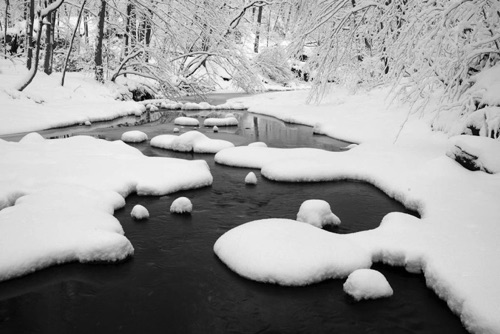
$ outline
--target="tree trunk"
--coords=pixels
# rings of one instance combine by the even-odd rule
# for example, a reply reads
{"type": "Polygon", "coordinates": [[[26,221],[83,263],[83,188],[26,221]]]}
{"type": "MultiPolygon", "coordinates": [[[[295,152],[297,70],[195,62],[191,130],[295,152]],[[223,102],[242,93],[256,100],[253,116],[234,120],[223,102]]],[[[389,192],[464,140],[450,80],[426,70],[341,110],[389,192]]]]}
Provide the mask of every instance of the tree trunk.
{"type": "Polygon", "coordinates": [[[35,41],[33,38],[34,29],[35,11],[35,0],[30,0],[29,11],[29,16],[27,22],[27,26],[26,24],[27,30],[26,36],[27,42],[27,68],[31,70],[33,54],[33,49],[35,45],[35,41]]]}
{"type": "Polygon", "coordinates": [[[50,14],[58,9],[62,4],[65,0],[56,0],[55,2],[43,9],[39,9],[37,12],[37,20],[39,24],[39,31],[37,35],[36,44],[36,50],[34,59],[34,63],[25,79],[17,85],[16,89],[20,91],[24,90],[32,81],[36,74],[38,66],[40,49],[41,32],[44,18],[50,14]]]}
{"type": "Polygon", "coordinates": [[[97,41],[95,53],[95,79],[99,82],[104,83],[103,61],[102,52],[104,33],[104,29],[106,9],[106,0],[101,0],[100,10],[98,15],[99,19],[98,24],[97,41]]]}
{"type": "Polygon", "coordinates": [[[133,4],[129,1],[128,1],[126,9],[126,21],[125,25],[124,48],[124,56],[126,57],[129,53],[129,46],[131,43],[130,33],[131,31],[131,16],[133,9],[133,4]]]}
{"type": "MultiPolygon", "coordinates": [[[[44,72],[48,75],[52,74],[52,69],[51,62],[52,64],[53,46],[53,32],[54,26],[53,21],[54,23],[55,12],[51,12],[47,17],[46,21],[47,21],[51,24],[46,24],[45,29],[46,27],[45,34],[45,44],[44,67],[44,72]]],[[[53,1],[49,1],[50,4],[53,1]]]]}
{"type": "Polygon", "coordinates": [[[79,30],[80,23],[83,11],[86,4],[86,0],[83,0],[82,6],[81,6],[79,14],[75,28],[73,32],[69,47],[65,60],[63,67],[62,77],[61,82],[61,86],[64,86],[65,76],[66,71],[67,67],[67,64],[69,60],[74,41],[76,35],[79,30]]]}
{"type": "Polygon", "coordinates": [[[261,24],[262,18],[262,14],[263,8],[261,5],[258,9],[257,19],[257,23],[255,36],[254,47],[254,52],[257,53],[258,53],[259,49],[260,31],[261,24]]]}
{"type": "Polygon", "coordinates": [[[5,9],[4,34],[4,58],[7,59],[7,35],[8,21],[9,7],[10,3],[9,0],[5,0],[6,4],[5,5],[5,9]]]}

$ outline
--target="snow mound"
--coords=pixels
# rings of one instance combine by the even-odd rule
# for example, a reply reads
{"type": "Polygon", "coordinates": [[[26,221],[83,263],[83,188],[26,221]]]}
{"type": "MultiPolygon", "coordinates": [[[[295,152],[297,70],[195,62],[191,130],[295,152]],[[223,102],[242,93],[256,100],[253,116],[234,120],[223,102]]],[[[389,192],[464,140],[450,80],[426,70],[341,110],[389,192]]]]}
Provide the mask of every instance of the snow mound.
{"type": "Polygon", "coordinates": [[[257,183],[257,178],[254,172],[249,172],[245,178],[245,183],[251,185],[256,185],[257,183]]]}
{"type": "Polygon", "coordinates": [[[197,119],[190,117],[179,117],[174,120],[174,124],[178,125],[187,126],[199,126],[199,122],[197,119]]]}
{"type": "Polygon", "coordinates": [[[179,128],[175,127],[173,130],[174,133],[179,133],[180,132],[179,128]]]}
{"type": "Polygon", "coordinates": [[[323,200],[312,199],[304,201],[300,207],[299,211],[297,215],[297,221],[307,223],[320,228],[327,225],[339,225],[341,222],[337,216],[332,213],[329,203],[323,200]]]}
{"type": "Polygon", "coordinates": [[[179,136],[171,135],[160,135],[151,139],[150,146],[166,149],[183,152],[208,153],[216,153],[226,148],[235,147],[232,143],[224,140],[212,139],[197,131],[189,131],[179,136]]]}
{"type": "Polygon", "coordinates": [[[141,131],[135,130],[131,131],[128,131],[122,134],[121,139],[122,141],[132,143],[138,143],[146,141],[148,138],[147,134],[141,131]]]}
{"type": "Polygon", "coordinates": [[[213,132],[216,133],[218,133],[219,129],[217,126],[214,126],[213,128],[213,132]]]}
{"type": "Polygon", "coordinates": [[[374,299],[393,296],[393,291],[383,274],[375,270],[369,269],[358,269],[350,274],[343,286],[345,292],[358,301],[364,299],[374,299]]]}
{"type": "Polygon", "coordinates": [[[337,235],[294,220],[282,219],[265,219],[250,222],[239,226],[228,231],[217,240],[214,246],[214,252],[229,268],[242,276],[252,280],[290,286],[300,286],[310,284],[331,278],[344,278],[356,269],[371,267],[371,254],[367,252],[357,244],[337,235]]]}
{"type": "Polygon", "coordinates": [[[33,132],[24,136],[19,142],[20,143],[39,143],[45,141],[45,138],[39,134],[35,132],[33,132]]]}
{"type": "Polygon", "coordinates": [[[262,142],[252,142],[254,143],[249,143],[248,146],[251,147],[268,147],[266,143],[262,142]]]}
{"type": "Polygon", "coordinates": [[[149,213],[148,211],[144,206],[140,205],[135,205],[132,210],[131,213],[131,217],[137,220],[141,220],[144,219],[149,218],[149,213]]]}
{"type": "Polygon", "coordinates": [[[191,202],[188,198],[184,197],[180,197],[173,201],[171,205],[170,210],[171,213],[180,213],[178,214],[187,213],[191,213],[193,207],[191,202]]]}
{"type": "Polygon", "coordinates": [[[448,150],[447,155],[463,165],[467,168],[473,170],[481,170],[491,174],[500,173],[500,141],[486,137],[462,135],[453,137],[450,140],[452,147],[448,150]]]}
{"type": "Polygon", "coordinates": [[[233,117],[227,117],[223,118],[208,118],[204,120],[204,125],[205,127],[216,126],[236,126],[239,124],[237,119],[233,117]]]}

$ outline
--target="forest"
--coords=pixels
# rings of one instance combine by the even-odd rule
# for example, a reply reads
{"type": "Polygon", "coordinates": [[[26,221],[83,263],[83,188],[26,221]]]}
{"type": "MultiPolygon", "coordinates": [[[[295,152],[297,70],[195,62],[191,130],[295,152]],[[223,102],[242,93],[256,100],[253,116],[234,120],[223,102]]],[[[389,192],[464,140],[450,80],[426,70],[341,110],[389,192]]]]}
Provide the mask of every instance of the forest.
{"type": "Polygon", "coordinates": [[[64,85],[65,71],[91,72],[98,82],[132,79],[140,83],[132,89],[136,99],[152,98],[158,96],[177,97],[189,94],[204,94],[218,89],[220,81],[229,81],[244,91],[251,93],[265,90],[264,84],[272,82],[287,89],[295,81],[305,81],[314,88],[309,97],[311,102],[320,101],[334,83],[357,89],[368,89],[382,85],[393,85],[392,96],[411,103],[413,113],[434,112],[440,116],[433,126],[440,130],[451,131],[450,120],[461,120],[462,130],[497,138],[500,99],[488,95],[476,82],[481,73],[496,66],[500,55],[500,5],[498,1],[470,0],[419,1],[413,2],[406,0],[276,1],[217,1],[93,0],[64,1],[6,0],[2,3],[1,40],[4,58],[23,58],[31,74],[15,86],[21,92],[31,81],[39,69],[46,73],[63,72],[60,85],[64,85]]]}

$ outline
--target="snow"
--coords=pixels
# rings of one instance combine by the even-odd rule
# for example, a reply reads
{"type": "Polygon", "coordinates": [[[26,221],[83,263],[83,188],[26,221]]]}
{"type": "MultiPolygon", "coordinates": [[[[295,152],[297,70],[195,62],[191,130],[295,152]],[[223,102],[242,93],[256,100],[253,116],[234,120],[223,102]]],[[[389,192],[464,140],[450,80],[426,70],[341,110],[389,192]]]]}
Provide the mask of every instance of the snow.
{"type": "Polygon", "coordinates": [[[500,105],[500,63],[488,69],[485,69],[480,72],[472,77],[471,81],[475,83],[471,88],[471,92],[475,95],[479,95],[479,101],[485,104],[493,106],[494,105],[500,105]]]}
{"type": "Polygon", "coordinates": [[[173,130],[174,133],[179,133],[180,132],[179,128],[175,127],[173,130]]]}
{"type": "Polygon", "coordinates": [[[191,213],[192,211],[193,206],[191,202],[188,198],[184,197],[179,197],[173,201],[170,208],[170,212],[173,213],[177,213],[181,214],[186,213],[191,213]]]}
{"type": "Polygon", "coordinates": [[[337,216],[332,213],[329,203],[323,200],[311,199],[303,202],[300,207],[297,216],[297,221],[298,221],[310,224],[319,228],[321,228],[327,225],[340,225],[341,221],[337,216]]]}
{"type": "Polygon", "coordinates": [[[149,218],[149,213],[148,211],[144,206],[140,205],[135,205],[132,210],[131,213],[131,217],[135,219],[136,220],[141,220],[149,218]]]}
{"type": "Polygon", "coordinates": [[[249,143],[248,146],[251,147],[267,147],[267,144],[263,142],[252,142],[254,143],[249,143]]]}
{"type": "Polygon", "coordinates": [[[204,120],[204,125],[205,127],[218,126],[220,127],[225,126],[237,126],[238,124],[238,120],[234,117],[227,117],[223,118],[208,118],[204,120]]]}
{"type": "Polygon", "coordinates": [[[174,120],[174,124],[178,125],[187,126],[199,126],[199,122],[197,119],[189,117],[179,117],[174,120]]]}
{"type": "Polygon", "coordinates": [[[251,185],[256,185],[257,183],[257,178],[255,174],[256,173],[250,172],[250,174],[249,172],[245,178],[245,183],[251,185]]]}
{"type": "Polygon", "coordinates": [[[226,148],[235,147],[232,143],[224,140],[216,139],[212,139],[197,131],[189,131],[179,136],[173,135],[160,135],[151,139],[150,146],[166,149],[183,152],[208,153],[216,153],[226,148]]]}
{"type": "Polygon", "coordinates": [[[216,133],[219,131],[219,128],[216,126],[213,127],[213,132],[216,133]]]}
{"type": "Polygon", "coordinates": [[[453,159],[456,159],[463,152],[472,157],[474,163],[478,169],[491,173],[500,173],[500,141],[485,137],[463,135],[450,138],[451,146],[447,154],[449,156],[453,159]]]}
{"type": "Polygon", "coordinates": [[[110,142],[87,136],[79,136],[62,139],[46,140],[38,134],[28,134],[19,143],[0,140],[0,237],[0,281],[24,275],[49,266],[74,261],[85,262],[121,260],[133,255],[133,247],[124,235],[121,225],[113,216],[113,211],[124,206],[124,197],[133,192],[142,195],[164,195],[178,191],[211,185],[213,179],[206,161],[190,161],[168,158],[152,158],[144,156],[140,151],[120,141],[110,142]]]}
{"type": "Polygon", "coordinates": [[[11,88],[18,83],[27,73],[24,65],[16,60],[1,60],[0,62],[0,70],[2,78],[0,82],[0,135],[13,133],[37,131],[50,128],[82,124],[87,124],[114,119],[118,117],[131,115],[140,116],[146,109],[144,105],[131,101],[120,101],[116,98],[130,94],[123,86],[111,83],[100,85],[96,84],[94,79],[82,73],[72,72],[66,73],[65,87],[60,86],[61,73],[54,73],[49,76],[39,71],[31,84],[21,93],[11,88]]]}
{"type": "Polygon", "coordinates": [[[133,131],[128,131],[122,134],[121,139],[122,141],[132,143],[138,143],[146,141],[148,138],[147,134],[141,131],[135,130],[131,130],[133,131]]]}
{"type": "Polygon", "coordinates": [[[371,255],[358,245],[340,236],[297,221],[285,219],[265,219],[250,222],[239,226],[223,234],[215,243],[214,250],[218,257],[230,268],[241,276],[257,281],[291,286],[306,285],[332,278],[342,278],[356,269],[371,267],[371,255]]]}
{"type": "Polygon", "coordinates": [[[386,278],[378,271],[370,269],[358,269],[350,274],[343,286],[345,292],[358,301],[364,299],[374,299],[393,296],[393,291],[386,278]]]}

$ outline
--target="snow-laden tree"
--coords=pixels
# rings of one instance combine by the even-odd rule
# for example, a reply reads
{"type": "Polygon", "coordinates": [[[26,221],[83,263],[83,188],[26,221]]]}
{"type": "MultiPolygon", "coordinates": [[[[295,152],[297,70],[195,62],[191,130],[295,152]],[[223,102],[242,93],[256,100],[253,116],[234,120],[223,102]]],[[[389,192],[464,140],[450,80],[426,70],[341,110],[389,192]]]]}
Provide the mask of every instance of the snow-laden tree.
{"type": "Polygon", "coordinates": [[[307,67],[311,74],[315,88],[313,98],[321,98],[331,81],[354,85],[363,84],[395,83],[396,92],[415,105],[414,110],[423,110],[428,102],[437,95],[441,96],[440,105],[442,110],[457,110],[464,115],[470,113],[485,104],[474,90],[475,75],[497,64],[500,54],[500,2],[495,0],[428,0],[420,1],[398,0],[296,0],[292,6],[295,29],[292,50],[295,54],[307,53],[310,59],[307,67]]]}

